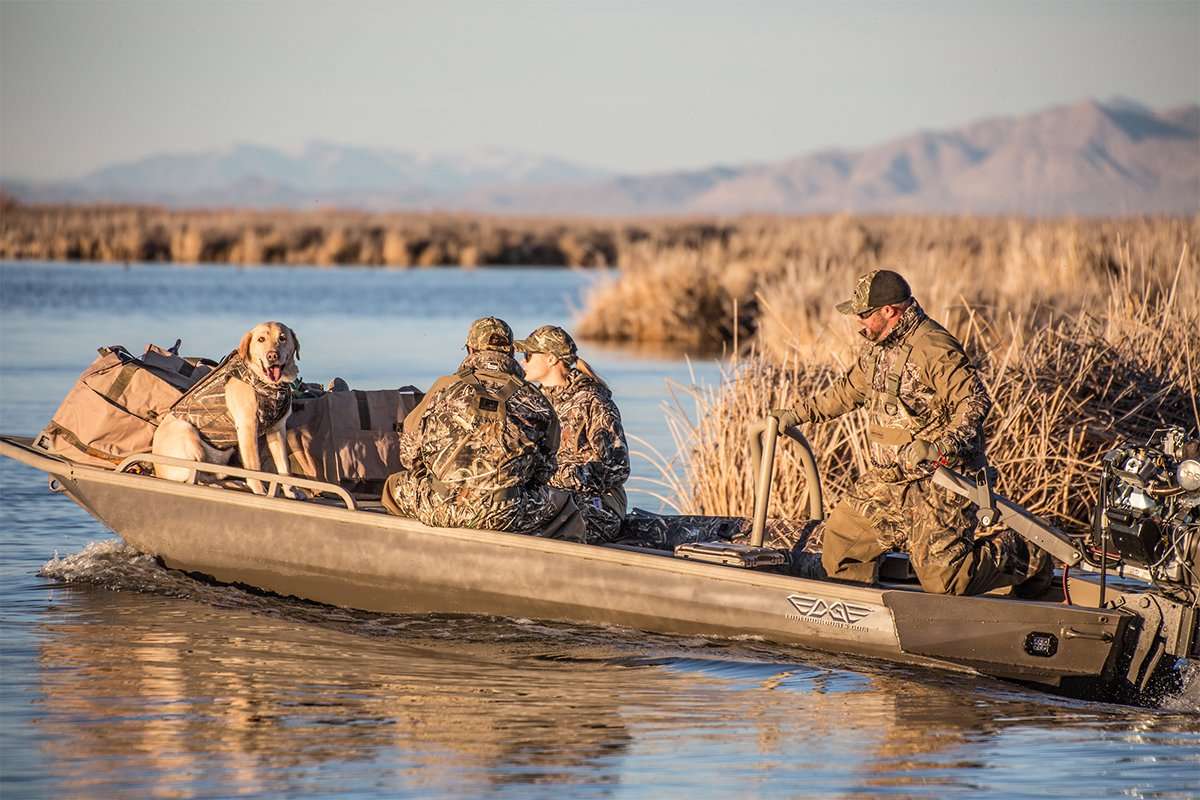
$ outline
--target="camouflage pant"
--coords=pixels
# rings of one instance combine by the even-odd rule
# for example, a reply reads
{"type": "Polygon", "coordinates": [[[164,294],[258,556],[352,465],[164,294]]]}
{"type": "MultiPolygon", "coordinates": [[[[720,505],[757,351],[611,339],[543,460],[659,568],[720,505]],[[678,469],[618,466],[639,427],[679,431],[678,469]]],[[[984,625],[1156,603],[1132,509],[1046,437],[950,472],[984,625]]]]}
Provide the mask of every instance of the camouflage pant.
{"type": "Polygon", "coordinates": [[[575,541],[584,541],[583,521],[569,493],[546,486],[522,490],[514,497],[498,499],[491,493],[469,493],[464,491],[445,497],[436,492],[426,475],[411,471],[403,470],[390,476],[385,484],[382,500],[386,508],[395,515],[416,519],[432,527],[467,528],[532,534],[575,541]]]}
{"type": "Polygon", "coordinates": [[[825,521],[822,546],[822,562],[825,572],[832,578],[867,583],[875,581],[878,558],[888,552],[907,552],[912,568],[926,592],[941,594],[979,594],[998,587],[1022,582],[1045,565],[1046,554],[1029,546],[1009,530],[976,539],[973,506],[967,498],[932,485],[932,478],[905,484],[887,483],[868,473],[825,521]]]}

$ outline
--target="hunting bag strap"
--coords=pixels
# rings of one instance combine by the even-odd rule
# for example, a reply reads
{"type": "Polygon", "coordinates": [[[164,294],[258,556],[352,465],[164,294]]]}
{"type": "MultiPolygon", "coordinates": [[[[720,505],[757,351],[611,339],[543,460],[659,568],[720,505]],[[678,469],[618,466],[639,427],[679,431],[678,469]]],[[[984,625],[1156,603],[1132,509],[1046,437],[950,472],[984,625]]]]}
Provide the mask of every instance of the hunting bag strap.
{"type": "MultiPolygon", "coordinates": [[[[169,383],[172,382],[164,376],[171,372],[157,365],[150,364],[128,353],[128,351],[118,345],[112,347],[99,349],[117,353],[123,364],[122,368],[117,377],[107,391],[100,393],[112,402],[121,405],[121,398],[138,370],[144,370],[169,383]]],[[[186,377],[191,377],[198,365],[183,361],[178,372],[186,377]]]]}
{"type": "Polygon", "coordinates": [[[489,370],[470,370],[464,369],[456,373],[459,380],[471,387],[476,395],[475,409],[481,414],[501,420],[507,417],[506,403],[523,383],[517,377],[508,373],[489,370]],[[481,375],[503,381],[503,385],[497,389],[484,386],[477,375],[481,375]]]}
{"type": "Polygon", "coordinates": [[[912,339],[931,321],[926,316],[917,326],[909,337],[908,341],[903,347],[899,348],[899,355],[893,362],[884,382],[884,410],[889,414],[895,414],[899,407],[900,402],[899,398],[902,378],[913,349],[912,339]]]}
{"type": "Polygon", "coordinates": [[[360,429],[363,431],[371,431],[371,417],[367,394],[362,390],[352,390],[356,401],[359,419],[360,429]]]}
{"type": "Polygon", "coordinates": [[[107,399],[115,404],[122,405],[120,399],[134,376],[138,370],[145,366],[139,361],[135,359],[124,363],[117,377],[107,391],[100,393],[107,399]]]}
{"type": "Polygon", "coordinates": [[[52,422],[46,429],[45,433],[60,436],[78,450],[91,456],[117,465],[124,460],[125,456],[116,456],[97,449],[83,442],[76,434],[56,423],[52,422]]]}
{"type": "Polygon", "coordinates": [[[482,386],[477,376],[481,375],[505,384],[508,391],[503,396],[505,400],[509,397],[519,388],[523,385],[522,380],[512,373],[488,369],[477,369],[465,368],[455,373],[458,378],[488,393],[492,393],[492,390],[482,386]]]}

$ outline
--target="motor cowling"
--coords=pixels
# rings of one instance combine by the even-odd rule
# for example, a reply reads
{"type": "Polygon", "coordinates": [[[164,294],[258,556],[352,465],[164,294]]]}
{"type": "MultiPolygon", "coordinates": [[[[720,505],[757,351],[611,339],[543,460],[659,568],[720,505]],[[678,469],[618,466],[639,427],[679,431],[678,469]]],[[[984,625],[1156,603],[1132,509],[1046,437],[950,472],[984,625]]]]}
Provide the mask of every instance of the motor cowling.
{"type": "Polygon", "coordinates": [[[1135,568],[1166,593],[1193,605],[1200,599],[1200,439],[1189,438],[1181,427],[1173,427],[1157,432],[1144,444],[1125,444],[1112,449],[1104,456],[1099,505],[1089,543],[1096,561],[1107,548],[1109,567],[1113,566],[1115,554],[1119,566],[1135,568]]]}

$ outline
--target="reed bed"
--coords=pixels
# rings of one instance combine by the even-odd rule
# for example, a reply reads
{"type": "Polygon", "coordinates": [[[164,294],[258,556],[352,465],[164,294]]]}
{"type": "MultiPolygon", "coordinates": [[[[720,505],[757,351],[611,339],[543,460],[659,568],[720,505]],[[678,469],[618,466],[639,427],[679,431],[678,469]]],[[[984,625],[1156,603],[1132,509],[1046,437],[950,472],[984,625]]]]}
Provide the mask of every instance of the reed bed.
{"type": "Polygon", "coordinates": [[[447,214],[382,214],[335,210],[302,212],[233,210],[182,211],[145,207],[78,206],[10,206],[0,208],[0,258],[198,263],[341,265],[405,267],[512,265],[600,267],[615,265],[621,240],[636,233],[606,221],[504,218],[447,214]]]}
{"type": "Polygon", "coordinates": [[[846,346],[846,328],[838,323],[833,306],[847,295],[856,274],[889,265],[905,274],[929,311],[951,325],[970,307],[993,319],[1015,315],[1033,325],[1101,303],[1109,279],[1120,275],[1125,264],[1136,263],[1161,284],[1174,273],[1182,245],[1188,246],[1188,269],[1200,270],[1200,218],[1142,218],[1119,220],[1029,220],[998,218],[888,217],[870,218],[834,216],[797,218],[745,218],[690,246],[667,244],[653,237],[632,242],[621,251],[619,274],[591,290],[575,327],[583,338],[653,342],[687,346],[698,350],[751,346],[782,359],[794,347],[811,359],[846,346]]]}
{"type": "MultiPolygon", "coordinates": [[[[1072,532],[1084,529],[1094,504],[1100,456],[1120,437],[1141,438],[1168,423],[1200,428],[1197,394],[1200,375],[1200,273],[1191,250],[1185,244],[1173,259],[1175,270],[1166,273],[1142,259],[1134,266],[1130,247],[1120,249],[1121,260],[1083,289],[1087,299],[1073,313],[1048,312],[1028,297],[1016,306],[1027,311],[997,319],[996,307],[976,298],[944,306],[944,315],[978,361],[995,406],[988,421],[989,458],[1000,474],[997,490],[1072,532]]],[[[667,415],[682,460],[657,459],[663,479],[659,482],[681,512],[746,516],[752,506],[752,481],[745,431],[771,408],[790,404],[823,389],[840,374],[849,356],[848,346],[813,347],[832,338],[822,320],[804,319],[783,338],[729,366],[721,386],[690,390],[667,415]]],[[[861,411],[829,423],[804,427],[818,455],[829,508],[868,465],[861,411]]],[[[796,447],[784,443],[777,451],[776,482],[772,494],[773,517],[804,518],[808,500],[796,447]]],[[[1039,279],[1029,275],[1030,284],[1037,288],[1039,279]]]]}
{"type": "Polygon", "coordinates": [[[21,205],[0,193],[0,258],[100,261],[150,261],[155,262],[408,267],[514,265],[527,266],[611,267],[627,262],[633,249],[655,248],[670,252],[692,251],[732,237],[737,226],[708,220],[682,218],[648,219],[519,217],[461,213],[382,213],[323,208],[309,211],[228,209],[179,210],[145,206],[80,205],[21,205]]]}

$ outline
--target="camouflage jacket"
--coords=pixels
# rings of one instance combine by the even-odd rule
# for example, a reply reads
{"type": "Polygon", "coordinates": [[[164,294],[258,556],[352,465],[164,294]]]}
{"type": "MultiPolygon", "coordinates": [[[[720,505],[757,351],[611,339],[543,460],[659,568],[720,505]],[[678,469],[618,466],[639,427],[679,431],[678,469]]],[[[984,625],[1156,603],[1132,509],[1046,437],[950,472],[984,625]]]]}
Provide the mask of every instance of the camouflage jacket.
{"type": "Polygon", "coordinates": [[[619,411],[605,386],[581,371],[572,369],[567,384],[555,387],[544,387],[543,392],[552,405],[558,417],[561,429],[561,441],[557,455],[558,467],[551,481],[552,485],[593,497],[599,496],[624,484],[630,473],[630,462],[627,444],[619,411]]]}
{"type": "Polygon", "coordinates": [[[173,405],[171,413],[195,426],[203,440],[211,446],[220,449],[227,449],[238,445],[236,426],[228,407],[225,392],[226,384],[230,378],[238,378],[253,387],[257,403],[258,432],[260,436],[286,416],[291,408],[291,386],[286,383],[275,385],[262,381],[235,351],[225,358],[218,367],[202,379],[173,405]]]}
{"type": "Polygon", "coordinates": [[[794,408],[801,421],[825,421],[866,406],[872,464],[885,482],[905,482],[926,477],[933,469],[928,465],[907,472],[902,465],[903,447],[914,439],[923,439],[936,445],[948,465],[982,466],[984,453],[984,423],[992,404],[975,368],[956,339],[913,302],[884,341],[866,345],[846,373],[822,394],[802,401],[794,408]],[[889,393],[889,378],[896,395],[889,393]]]}
{"type": "Polygon", "coordinates": [[[432,484],[444,498],[453,495],[457,502],[474,498],[491,500],[507,492],[512,494],[523,488],[546,485],[555,471],[559,436],[558,420],[548,401],[535,386],[525,381],[519,364],[506,354],[483,350],[466,357],[457,374],[437,379],[424,399],[405,419],[400,458],[406,469],[427,474],[432,484]],[[502,403],[502,416],[493,401],[484,397],[483,401],[495,414],[480,413],[481,396],[470,381],[477,380],[493,397],[512,392],[502,403]]]}

